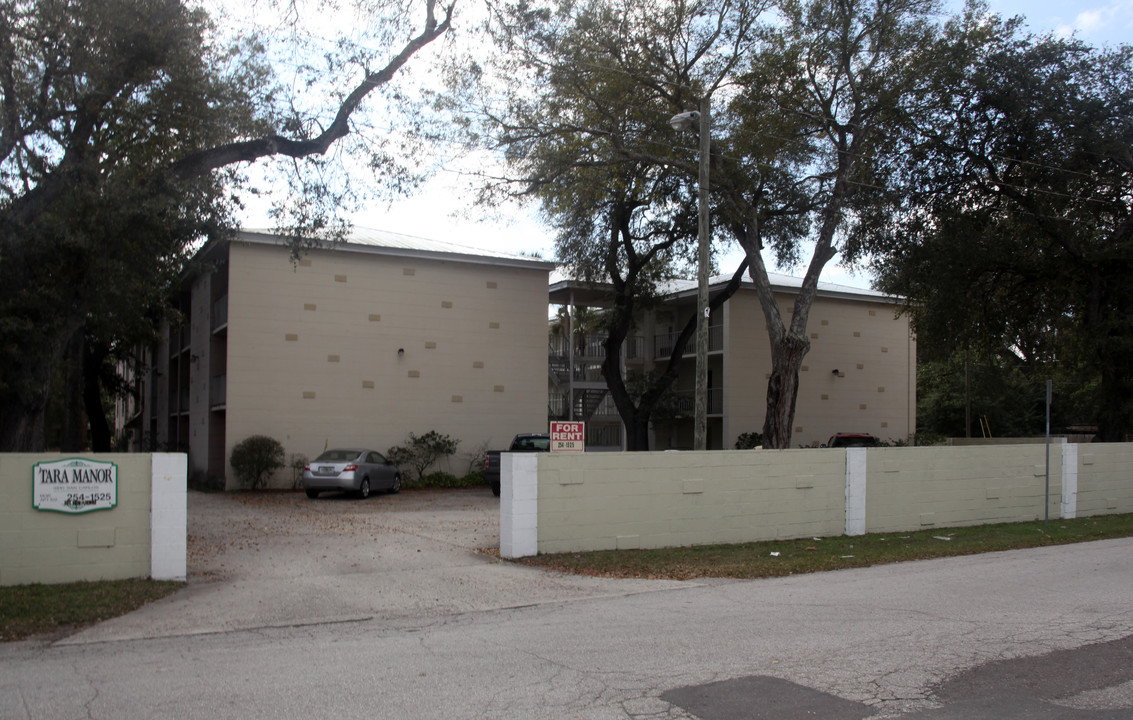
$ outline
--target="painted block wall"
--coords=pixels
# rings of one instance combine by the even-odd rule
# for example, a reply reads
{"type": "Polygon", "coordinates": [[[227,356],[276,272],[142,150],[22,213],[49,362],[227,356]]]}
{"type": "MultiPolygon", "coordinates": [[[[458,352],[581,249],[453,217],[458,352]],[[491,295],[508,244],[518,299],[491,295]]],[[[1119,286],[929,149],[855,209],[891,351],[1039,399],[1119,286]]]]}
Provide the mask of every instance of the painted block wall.
{"type": "Polygon", "coordinates": [[[986,447],[952,447],[631,453],[540,454],[537,462],[509,462],[518,455],[503,455],[501,521],[507,532],[500,550],[504,556],[606,549],[669,547],[959,526],[1052,518],[1133,512],[1133,443],[1100,445],[1054,444],[1050,454],[1050,503],[1044,510],[1046,452],[1042,445],[1010,445],[986,447]]]}
{"type": "MultiPolygon", "coordinates": [[[[951,447],[877,448],[867,452],[867,504],[866,525],[869,532],[907,531],[921,528],[1028,521],[1044,517],[1043,502],[1045,491],[1045,450],[1043,445],[1000,445],[959,449],[951,447]]],[[[1050,517],[1058,517],[1060,509],[1062,466],[1061,444],[1051,447],[1050,517]]]]}
{"type": "Polygon", "coordinates": [[[1121,513],[1133,511],[1133,470],[1129,457],[1129,444],[1080,444],[1077,449],[1078,461],[1077,513],[1081,516],[1121,513]]]}
{"type": "Polygon", "coordinates": [[[148,576],[150,569],[151,460],[149,454],[0,454],[0,585],[67,582],[79,580],[117,579],[148,576]],[[73,515],[37,510],[32,507],[32,470],[35,463],[62,460],[73,456],[118,464],[117,506],[112,509],[73,515]]]}
{"type": "Polygon", "coordinates": [[[133,454],[42,454],[0,454],[0,586],[40,583],[45,584],[144,577],[167,580],[184,580],[186,576],[187,527],[186,498],[186,455],[177,453],[133,454]],[[32,467],[39,462],[50,462],[75,457],[114,463],[118,466],[117,505],[111,509],[73,515],[39,510],[32,507],[32,467]]]}
{"type": "Polygon", "coordinates": [[[538,546],[540,552],[682,546],[841,533],[844,523],[844,455],[804,450],[778,452],[748,451],[557,454],[538,455],[538,546]]]}

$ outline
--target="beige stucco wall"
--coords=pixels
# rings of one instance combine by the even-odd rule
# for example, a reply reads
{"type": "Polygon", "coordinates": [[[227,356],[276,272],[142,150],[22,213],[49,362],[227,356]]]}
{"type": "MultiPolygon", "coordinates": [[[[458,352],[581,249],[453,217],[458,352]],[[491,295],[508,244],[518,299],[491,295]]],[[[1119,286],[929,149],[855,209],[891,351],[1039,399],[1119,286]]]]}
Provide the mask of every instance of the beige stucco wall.
{"type": "Polygon", "coordinates": [[[117,579],[149,576],[151,560],[151,456],[147,454],[84,454],[84,458],[118,464],[117,507],[73,515],[34,509],[32,505],[32,468],[36,462],[51,462],[75,456],[68,454],[0,454],[0,585],[67,582],[81,580],[117,579]]]}
{"type": "MultiPolygon", "coordinates": [[[[481,446],[504,447],[516,433],[544,430],[547,422],[546,270],[330,250],[311,251],[296,267],[283,248],[233,242],[230,253],[226,433],[226,451],[251,434],[268,434],[281,441],[287,452],[315,456],[328,446],[366,446],[382,451],[405,440],[408,433],[436,430],[461,440],[460,450],[448,468],[458,475],[467,471],[470,454],[481,446]]],[[[291,482],[286,469],[276,476],[276,485],[291,482]]]]}
{"type": "MultiPolygon", "coordinates": [[[[945,447],[881,448],[868,450],[867,501],[867,527],[869,532],[886,532],[938,526],[954,526],[1029,521],[1044,517],[1043,503],[1046,483],[1045,447],[1039,445],[1003,445],[988,447],[945,447]]],[[[1059,517],[1062,471],[1060,446],[1052,446],[1050,457],[1050,517],[1059,517]]]]}
{"type": "MultiPolygon", "coordinates": [[[[801,446],[825,443],[836,432],[868,432],[884,440],[906,440],[915,430],[916,347],[906,317],[896,317],[896,305],[888,302],[818,296],[812,307],[807,328],[812,347],[802,363],[792,443],[801,446]]],[[[725,447],[732,447],[737,436],[743,432],[762,431],[766,407],[766,385],[772,365],[765,320],[755,291],[745,289],[734,296],[727,305],[725,400],[725,447]]],[[[784,321],[790,323],[794,295],[777,295],[784,321]]]]}
{"type": "Polygon", "coordinates": [[[775,451],[747,451],[557,454],[540,454],[538,466],[538,552],[681,546],[807,536],[841,534],[844,527],[845,468],[843,453],[808,450],[775,451]]]}

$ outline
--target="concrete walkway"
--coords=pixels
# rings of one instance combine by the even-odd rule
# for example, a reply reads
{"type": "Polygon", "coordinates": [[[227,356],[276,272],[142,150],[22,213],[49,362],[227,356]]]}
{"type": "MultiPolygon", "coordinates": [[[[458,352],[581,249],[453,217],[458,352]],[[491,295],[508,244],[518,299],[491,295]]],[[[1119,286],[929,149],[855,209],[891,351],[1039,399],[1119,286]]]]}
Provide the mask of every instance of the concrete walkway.
{"type": "Polygon", "coordinates": [[[397,495],[378,494],[364,500],[329,493],[311,501],[303,493],[231,494],[188,493],[188,587],[174,595],[121,618],[107,621],[61,641],[72,644],[371,619],[429,617],[592,597],[616,596],[665,589],[690,583],[576,577],[502,562],[492,555],[499,547],[499,501],[486,489],[450,491],[404,491],[397,495]]]}

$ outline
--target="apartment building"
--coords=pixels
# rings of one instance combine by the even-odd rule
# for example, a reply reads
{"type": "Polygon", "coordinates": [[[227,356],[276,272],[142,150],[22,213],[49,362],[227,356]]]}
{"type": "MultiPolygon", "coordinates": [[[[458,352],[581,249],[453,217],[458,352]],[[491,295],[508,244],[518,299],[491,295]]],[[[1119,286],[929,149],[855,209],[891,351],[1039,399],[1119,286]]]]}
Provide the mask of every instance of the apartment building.
{"type": "MultiPolygon", "coordinates": [[[[136,377],[138,400],[121,403],[116,417],[138,446],[187,451],[192,476],[225,478],[228,488],[238,485],[226,464],[233,445],[253,433],[279,439],[288,453],[312,458],[329,446],[366,446],[382,451],[416,433],[438,430],[462,441],[448,469],[461,474],[477,450],[504,447],[515,433],[544,431],[550,419],[586,420],[588,450],[622,450],[625,435],[601,373],[603,337],[595,332],[577,332],[569,318],[548,333],[548,307],[601,309],[610,305],[610,288],[550,278],[552,262],[386,232],[358,229],[342,244],[310,251],[294,262],[284,241],[270,232],[248,230],[201,248],[175,302],[179,321],[167,326],[162,344],[148,352],[148,369],[136,377]]],[[[821,283],[808,322],[812,347],[802,366],[793,441],[796,446],[818,445],[837,432],[868,432],[882,439],[907,439],[915,430],[916,346],[907,320],[893,299],[872,291],[821,283]]],[[[771,357],[764,320],[754,288],[748,282],[710,318],[708,447],[731,448],[740,434],[762,430],[771,357]]],[[[662,368],[684,323],[696,312],[696,282],[684,281],[671,285],[662,304],[641,317],[620,359],[628,375],[662,368]]],[[[691,448],[695,347],[689,342],[667,411],[654,418],[652,449],[691,448]]],[[[772,285],[787,318],[800,280],[775,274],[772,285]]],[[[713,278],[712,292],[722,289],[728,278],[713,278]]],[[[288,470],[277,474],[275,485],[288,484],[288,470]]]]}
{"type": "MultiPolygon", "coordinates": [[[[175,303],[181,320],[167,327],[164,341],[150,353],[148,371],[137,379],[141,402],[120,412],[136,444],[187,451],[191,476],[225,478],[227,487],[238,487],[226,463],[233,446],[246,437],[262,433],[280,441],[288,453],[314,457],[328,447],[368,447],[381,451],[405,441],[408,434],[437,430],[460,440],[460,451],[450,462],[452,472],[462,475],[476,450],[505,445],[515,433],[546,427],[546,321],[548,277],[553,263],[386,232],[356,229],[344,243],[310,251],[294,262],[284,241],[270,232],[243,231],[230,241],[210,242],[201,249],[175,303]]],[[[276,486],[289,483],[286,469],[273,480],[276,486]]]]}
{"type": "MultiPolygon", "coordinates": [[[[839,432],[867,432],[883,440],[905,440],[916,431],[916,346],[907,315],[898,315],[899,303],[883,293],[821,282],[807,323],[811,347],[802,365],[792,444],[815,447],[839,432]]],[[[710,317],[707,440],[709,448],[732,448],[739,434],[762,431],[766,410],[766,387],[772,364],[765,319],[753,285],[747,280],[738,292],[710,317]]],[[[570,320],[561,320],[551,335],[549,353],[549,415],[554,419],[586,420],[589,449],[619,449],[624,443],[620,418],[607,392],[601,369],[604,352],[601,335],[559,329],[570,320]]],[[[680,281],[669,287],[660,306],[642,315],[623,352],[622,363],[627,375],[664,368],[679,332],[696,311],[696,282],[680,281]]],[[[653,422],[652,449],[692,448],[695,369],[695,338],[685,348],[678,379],[666,412],[653,422]]],[[[609,308],[611,288],[558,279],[550,286],[550,303],[568,308],[609,308]]],[[[772,285],[784,319],[788,322],[801,281],[786,275],[772,274],[772,285]]],[[[730,278],[716,277],[711,280],[711,293],[721,290],[730,278]]]]}

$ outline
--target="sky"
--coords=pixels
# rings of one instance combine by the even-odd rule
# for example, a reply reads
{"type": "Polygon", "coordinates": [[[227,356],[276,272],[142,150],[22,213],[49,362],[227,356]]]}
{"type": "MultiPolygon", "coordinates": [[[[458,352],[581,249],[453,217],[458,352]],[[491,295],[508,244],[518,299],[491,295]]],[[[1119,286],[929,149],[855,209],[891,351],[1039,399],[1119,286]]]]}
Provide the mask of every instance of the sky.
{"type": "MultiPolygon", "coordinates": [[[[554,258],[553,231],[541,223],[534,207],[508,209],[487,220],[474,206],[470,196],[461,189],[466,184],[466,178],[454,168],[441,171],[414,195],[389,205],[381,204],[350,216],[351,221],[358,226],[459,243],[471,247],[518,253],[538,253],[549,259],[554,258]]],[[[1028,29],[1036,33],[1054,33],[1060,36],[1075,36],[1088,43],[1100,46],[1133,43],[1133,0],[989,0],[990,9],[1005,16],[1024,15],[1028,29]]],[[[826,267],[821,277],[824,281],[864,288],[871,286],[867,272],[845,268],[836,257],[826,267]]],[[[742,253],[735,247],[718,257],[719,272],[730,274],[742,259],[742,253]]],[[[271,223],[254,215],[244,221],[249,226],[268,227],[271,223]]],[[[801,275],[806,267],[781,269],[789,274],[801,275]]],[[[964,3],[953,0],[946,5],[957,12],[964,3]]],[[[773,259],[765,258],[770,269],[774,269],[773,259]]]]}

